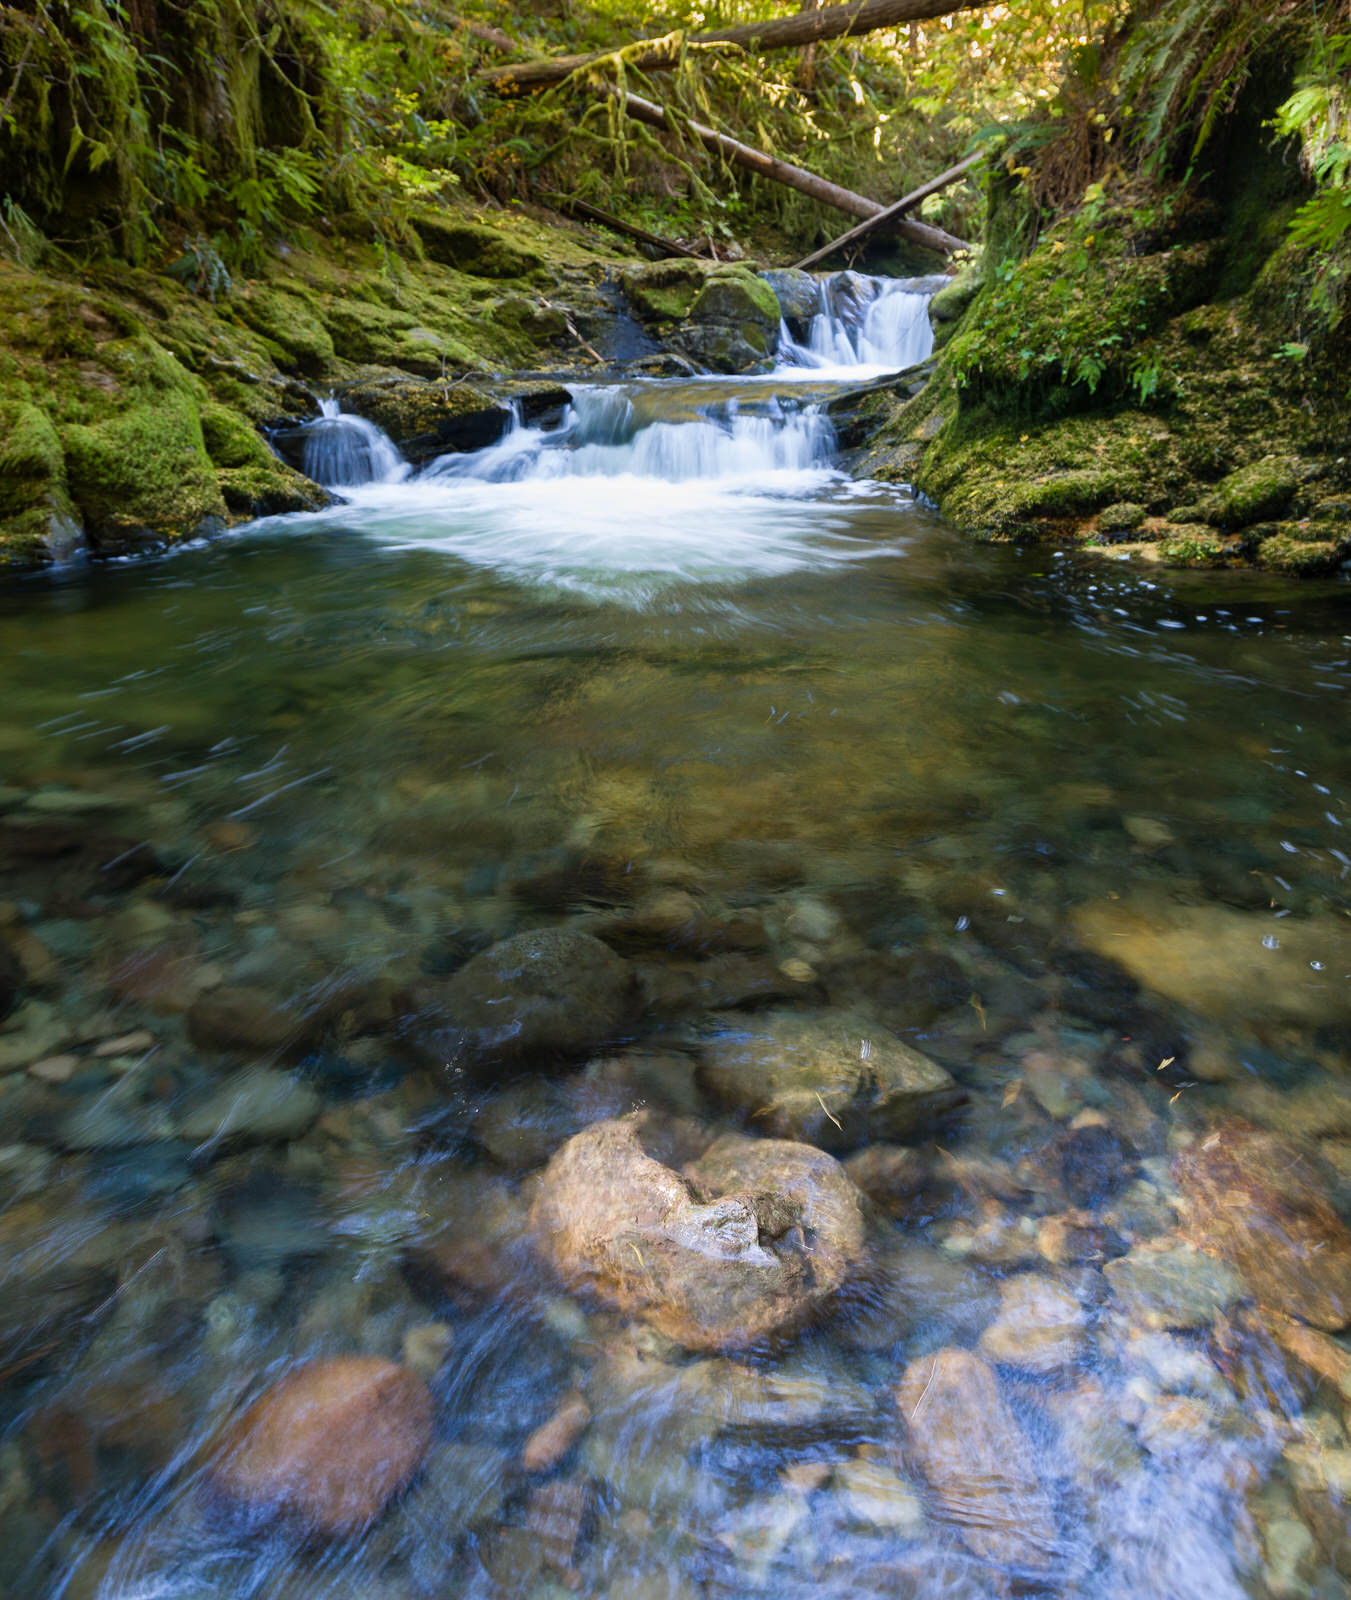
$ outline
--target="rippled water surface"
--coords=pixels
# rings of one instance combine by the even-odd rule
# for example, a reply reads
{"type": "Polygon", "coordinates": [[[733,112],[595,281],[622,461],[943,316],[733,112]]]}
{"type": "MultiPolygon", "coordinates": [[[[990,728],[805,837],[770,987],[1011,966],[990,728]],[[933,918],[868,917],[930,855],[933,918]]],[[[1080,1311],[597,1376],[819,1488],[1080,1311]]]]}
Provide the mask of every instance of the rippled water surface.
{"type": "MultiPolygon", "coordinates": [[[[1176,575],[963,542],[903,494],[850,484],[818,460],[774,459],[755,474],[621,470],[371,485],[326,515],[275,522],[161,562],[18,585],[3,596],[0,820],[0,1595],[19,1597],[688,1597],[790,1595],[1345,1596],[1351,1352],[1332,1323],[1198,1235],[1174,1166],[1235,1115],[1294,1144],[1320,1184],[1329,1261],[1351,1187],[1348,613],[1345,586],[1176,575]],[[868,1192],[865,1249],[846,1287],[806,1329],[767,1347],[695,1352],[553,1271],[528,1220],[545,1162],[580,1130],[636,1109],[687,1160],[729,1128],[758,1137],[766,1124],[710,1077],[709,1038],[762,1034],[788,1021],[906,1043],[951,1073],[963,1102],[881,1141],[822,1099],[817,1136],[868,1192]],[[410,1483],[362,1530],[328,1539],[224,1492],[220,1443],[243,1404],[300,1362],[356,1354],[403,1362],[430,1385],[432,1441],[410,1483]],[[629,964],[630,1010],[587,1047],[456,1054],[455,976],[496,941],[542,927],[593,933],[629,964]],[[564,1412],[558,1451],[536,1434],[564,1412]]],[[[342,1455],[370,1423],[357,1406],[324,1448],[342,1455]]],[[[1271,1251],[1318,1249],[1294,1225],[1271,1251]]]]}

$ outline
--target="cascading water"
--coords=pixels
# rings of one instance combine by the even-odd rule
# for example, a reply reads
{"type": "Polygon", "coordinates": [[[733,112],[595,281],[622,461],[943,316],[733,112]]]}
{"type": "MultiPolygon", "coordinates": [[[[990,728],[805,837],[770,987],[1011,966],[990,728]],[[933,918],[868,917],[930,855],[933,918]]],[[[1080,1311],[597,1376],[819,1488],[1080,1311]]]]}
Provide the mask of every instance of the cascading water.
{"type": "Polygon", "coordinates": [[[304,440],[306,474],[342,493],[348,505],[331,515],[350,523],[354,508],[367,535],[395,546],[429,547],[536,582],[642,600],[657,583],[732,579],[854,560],[894,548],[894,538],[860,537],[854,509],[861,500],[905,500],[902,492],[851,483],[836,465],[837,443],[828,401],[875,376],[913,365],[930,351],[927,299],[945,279],[890,281],[847,272],[820,279],[819,304],[802,345],[784,331],[776,370],[763,375],[573,385],[571,403],[557,427],[531,427],[512,406],[501,438],[481,450],[442,455],[415,474],[381,430],[328,400],[304,440]]]}
{"type": "Polygon", "coordinates": [[[925,360],[932,350],[932,332],[927,310],[931,297],[947,280],[941,277],[901,280],[879,279],[845,271],[820,280],[818,309],[811,321],[805,345],[794,340],[786,325],[780,329],[779,370],[876,368],[882,371],[898,371],[925,360]]]}
{"type": "Polygon", "coordinates": [[[705,402],[682,421],[653,416],[646,396],[620,385],[578,388],[560,425],[552,431],[526,427],[515,410],[504,438],[480,452],[442,456],[424,471],[425,481],[460,479],[492,483],[520,482],[527,479],[596,478],[655,479],[672,485],[699,480],[759,481],[774,473],[801,473],[828,466],[835,451],[835,433],[827,415],[817,406],[787,406],[774,397],[747,408],[737,396],[705,402]]]}
{"type": "Polygon", "coordinates": [[[303,454],[303,470],[308,477],[327,487],[343,489],[369,484],[401,481],[410,469],[389,437],[372,422],[355,414],[341,412],[337,401],[331,398],[320,402],[321,416],[307,427],[303,454]]]}

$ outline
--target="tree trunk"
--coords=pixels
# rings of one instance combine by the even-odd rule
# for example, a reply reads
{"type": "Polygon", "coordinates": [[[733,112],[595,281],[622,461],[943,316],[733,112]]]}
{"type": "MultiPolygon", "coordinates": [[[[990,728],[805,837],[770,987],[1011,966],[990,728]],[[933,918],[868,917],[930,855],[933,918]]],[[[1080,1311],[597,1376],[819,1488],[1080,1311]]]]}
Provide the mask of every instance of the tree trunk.
{"type": "MultiPolygon", "coordinates": [[[[798,76],[799,86],[806,92],[810,93],[815,87],[816,53],[816,41],[811,41],[802,47],[798,76]]],[[[820,0],[802,0],[800,11],[804,13],[820,9],[820,0]]]]}
{"type": "MultiPolygon", "coordinates": [[[[681,124],[711,150],[761,176],[783,184],[850,215],[869,220],[879,218],[887,209],[870,199],[836,185],[817,175],[693,121],[681,124]]],[[[971,249],[968,243],[926,224],[902,218],[893,231],[919,245],[942,255],[971,249]]],[[[626,113],[638,120],[665,131],[672,131],[675,125],[661,106],[629,93],[622,97],[626,113]]]]}
{"type": "Polygon", "coordinates": [[[872,232],[895,221],[930,195],[938,192],[959,179],[983,157],[983,152],[977,152],[877,213],[795,264],[798,269],[810,268],[834,253],[872,232]]]}
{"type": "MultiPolygon", "coordinates": [[[[851,4],[840,4],[802,12],[785,18],[691,35],[687,42],[696,46],[731,45],[750,50],[764,51],[803,46],[819,41],[862,34],[947,15],[962,10],[982,8],[989,0],[857,0],[851,4]]],[[[565,56],[489,69],[479,74],[480,80],[507,91],[541,87],[561,81],[577,69],[604,57],[607,51],[565,56]]],[[[679,34],[652,41],[651,49],[630,55],[629,65],[644,72],[670,70],[680,59],[682,44],[679,34]]]]}

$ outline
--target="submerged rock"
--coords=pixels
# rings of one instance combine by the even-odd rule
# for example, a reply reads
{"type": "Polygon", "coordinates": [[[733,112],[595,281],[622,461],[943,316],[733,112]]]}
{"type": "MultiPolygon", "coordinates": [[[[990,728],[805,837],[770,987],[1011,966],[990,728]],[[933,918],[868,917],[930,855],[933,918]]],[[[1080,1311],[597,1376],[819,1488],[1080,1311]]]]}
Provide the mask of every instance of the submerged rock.
{"type": "Polygon", "coordinates": [[[1176,1159],[1173,1175],[1184,1197],[1187,1234],[1198,1247],[1223,1258],[1240,1273],[1260,1304],[1331,1332],[1351,1325],[1351,1231],[1326,1200],[1328,1184],[1315,1165],[1289,1142],[1239,1121],[1227,1122],[1176,1159]]]}
{"type": "Polygon", "coordinates": [[[193,1043],[203,1049],[234,1051],[241,1050],[275,1052],[294,1042],[305,1028],[304,1019],[299,1013],[278,1004],[265,991],[241,985],[216,989],[194,1001],[187,1013],[188,1033],[193,1043]]]}
{"type": "Polygon", "coordinates": [[[1147,1328],[1184,1330],[1204,1327],[1243,1297],[1243,1282],[1230,1267],[1203,1254],[1183,1243],[1163,1248],[1139,1248],[1106,1264],[1104,1272],[1116,1298],[1131,1319],[1147,1328]]]}
{"type": "Polygon", "coordinates": [[[424,1382],[404,1367],[373,1357],[345,1357],[301,1365],[266,1390],[230,1427],[211,1473],[212,1485],[229,1500],[256,1513],[282,1517],[335,1537],[357,1532],[372,1522],[418,1469],[432,1441],[432,1400],[424,1382]]]}
{"type": "Polygon", "coordinates": [[[810,1018],[787,1014],[744,1022],[703,1042],[702,1082],[720,1099],[749,1113],[766,1133],[807,1141],[829,1149],[845,1149],[865,1142],[901,1138],[914,1133],[963,1101],[963,1092],[945,1069],[882,1029],[861,1027],[847,1014],[824,1014],[810,1018]]]}
{"type": "Polygon", "coordinates": [[[989,1562],[1032,1572],[1045,1571],[1053,1556],[1056,1532],[1051,1506],[1035,1472],[1033,1447],[1009,1409],[994,1371],[977,1354],[949,1347],[911,1363],[898,1390],[898,1402],[907,1426],[913,1456],[972,1553],[989,1562]]]}
{"type": "Polygon", "coordinates": [[[592,935],[564,928],[550,928],[515,935],[476,955],[455,973],[441,991],[440,1013],[418,1021],[411,1030],[412,1041],[422,1052],[442,1064],[531,1058],[535,1062],[582,1056],[623,1034],[637,1005],[634,974],[628,964],[592,935]]]}
{"type": "Polygon", "coordinates": [[[227,1077],[202,1100],[184,1111],[176,1121],[176,1134],[194,1144],[234,1141],[290,1140],[299,1137],[317,1118],[323,1106],[319,1095],[311,1086],[297,1080],[291,1074],[264,1067],[255,1067],[227,1077]]]}
{"type": "Polygon", "coordinates": [[[848,1280],[864,1255],[864,1232],[859,1193],[833,1158],[799,1143],[724,1136],[682,1172],[664,1165],[645,1149],[645,1119],[639,1116],[594,1124],[557,1151],[543,1174],[531,1218],[540,1247],[565,1281],[643,1319],[688,1349],[742,1349],[792,1332],[821,1310],[848,1280]]]}
{"type": "Polygon", "coordinates": [[[1076,907],[1070,915],[1076,935],[1089,948],[1123,966],[1146,987],[1204,1015],[1227,1021],[1233,1014],[1235,994],[1243,994],[1243,1016],[1250,1025],[1272,1020],[1346,1026],[1351,1020],[1351,996],[1341,975],[1351,968],[1351,923],[1329,915],[1281,919],[1216,904],[1191,906],[1141,901],[1099,900],[1076,907]]]}
{"type": "Polygon", "coordinates": [[[1076,1363],[1085,1351],[1087,1314],[1074,1295],[1053,1280],[1041,1274],[1027,1273],[1008,1279],[1002,1287],[999,1315],[980,1337],[980,1350],[989,1360],[1039,1375],[1046,1375],[1076,1363]]]}

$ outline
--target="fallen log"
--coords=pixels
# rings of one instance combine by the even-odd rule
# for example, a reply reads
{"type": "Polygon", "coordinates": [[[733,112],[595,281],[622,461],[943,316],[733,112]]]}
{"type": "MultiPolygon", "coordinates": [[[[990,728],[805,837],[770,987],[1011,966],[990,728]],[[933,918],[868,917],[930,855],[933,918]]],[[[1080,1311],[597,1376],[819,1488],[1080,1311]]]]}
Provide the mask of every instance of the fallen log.
{"type": "MultiPolygon", "coordinates": [[[[642,72],[664,71],[676,67],[687,45],[701,47],[728,45],[750,50],[767,51],[801,46],[836,38],[860,35],[944,16],[961,10],[982,9],[990,0],[856,0],[852,3],[823,7],[774,20],[752,23],[685,37],[676,32],[654,40],[648,50],[632,50],[626,57],[627,66],[642,72]]],[[[482,70],[478,79],[506,91],[539,88],[562,81],[573,72],[613,52],[596,52],[543,59],[482,70]]]]}
{"type": "Polygon", "coordinates": [[[976,152],[903,197],[794,264],[795,269],[807,269],[872,232],[900,219],[904,214],[929,196],[940,191],[959,179],[982,158],[982,152],[976,152]]]}
{"type": "Polygon", "coordinates": [[[595,222],[661,250],[669,256],[701,260],[710,259],[698,252],[629,223],[600,207],[579,199],[545,192],[539,197],[548,204],[567,215],[595,222]]]}
{"type": "MultiPolygon", "coordinates": [[[[855,217],[875,221],[886,209],[876,202],[834,184],[816,174],[747,145],[694,121],[683,121],[677,126],[689,132],[707,147],[732,162],[773,181],[778,182],[855,217]]],[[[970,244],[930,225],[903,218],[896,222],[894,231],[914,243],[942,255],[970,249],[970,244]]],[[[625,111],[636,120],[665,131],[678,131],[676,124],[663,107],[633,94],[621,96],[625,111]]]]}

